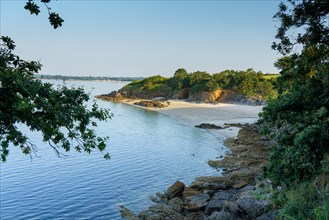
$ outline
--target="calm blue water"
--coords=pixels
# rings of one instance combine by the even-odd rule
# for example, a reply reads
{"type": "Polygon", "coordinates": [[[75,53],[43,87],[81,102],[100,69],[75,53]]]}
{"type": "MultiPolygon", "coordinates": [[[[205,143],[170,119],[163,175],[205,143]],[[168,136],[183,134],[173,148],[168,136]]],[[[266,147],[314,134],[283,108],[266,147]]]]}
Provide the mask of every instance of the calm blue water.
{"type": "MultiPolygon", "coordinates": [[[[225,153],[219,140],[206,131],[186,126],[174,119],[156,112],[141,109],[123,104],[118,104],[102,101],[97,101],[101,107],[110,108],[115,117],[107,123],[101,122],[97,128],[97,133],[102,136],[109,135],[108,149],[111,153],[111,160],[104,160],[99,152],[89,154],[69,153],[66,159],[57,158],[51,148],[41,141],[40,134],[30,132],[23,127],[39,149],[38,154],[32,161],[29,157],[24,155],[17,148],[12,148],[7,162],[1,164],[0,185],[0,219],[93,219],[121,219],[119,211],[119,205],[124,205],[130,209],[138,212],[150,205],[148,196],[164,190],[175,181],[179,180],[189,184],[198,176],[211,175],[219,175],[219,172],[207,166],[207,161],[225,153]]],[[[105,93],[122,87],[125,83],[95,82],[67,82],[68,85],[84,85],[87,91],[92,91],[92,95],[105,93]]],[[[52,81],[56,84],[60,82],[52,81]]]]}

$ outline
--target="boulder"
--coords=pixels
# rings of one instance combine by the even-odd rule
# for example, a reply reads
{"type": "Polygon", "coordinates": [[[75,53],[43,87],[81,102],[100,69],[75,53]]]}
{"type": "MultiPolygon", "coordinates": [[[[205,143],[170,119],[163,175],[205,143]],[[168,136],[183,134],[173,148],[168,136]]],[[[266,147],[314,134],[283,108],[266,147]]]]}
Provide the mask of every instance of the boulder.
{"type": "Polygon", "coordinates": [[[188,211],[195,212],[199,211],[204,210],[207,205],[208,205],[208,201],[210,198],[211,197],[207,194],[199,194],[201,195],[197,195],[188,197],[185,198],[185,204],[184,208],[188,211]]]}
{"type": "Polygon", "coordinates": [[[211,214],[215,211],[221,211],[223,203],[226,201],[224,200],[219,199],[221,200],[214,199],[216,200],[213,200],[209,201],[208,205],[206,206],[205,213],[206,215],[210,215],[211,214]]]}
{"type": "Polygon", "coordinates": [[[120,206],[120,212],[122,217],[128,220],[137,220],[139,219],[137,215],[135,215],[132,211],[128,209],[123,206],[120,206]]]}
{"type": "Polygon", "coordinates": [[[206,220],[236,220],[235,216],[231,216],[231,214],[227,212],[223,211],[219,211],[221,212],[213,212],[210,216],[205,219],[206,220]]]}
{"type": "Polygon", "coordinates": [[[183,211],[184,203],[180,198],[176,197],[174,198],[170,200],[169,199],[168,205],[172,207],[174,211],[179,212],[179,213],[183,211]]]}
{"type": "Polygon", "coordinates": [[[205,217],[203,212],[201,211],[199,212],[197,212],[187,213],[185,218],[183,219],[186,220],[203,220],[204,218],[205,217]]]}
{"type": "Polygon", "coordinates": [[[116,102],[120,102],[123,98],[123,96],[117,91],[112,91],[111,93],[107,94],[99,95],[95,96],[96,98],[107,101],[116,102]]]}
{"type": "Polygon", "coordinates": [[[254,219],[257,220],[275,220],[278,214],[278,210],[273,210],[275,211],[269,211],[260,216],[254,219]]]}
{"type": "Polygon", "coordinates": [[[238,189],[239,189],[248,185],[248,182],[244,180],[242,180],[237,183],[233,185],[233,188],[238,189]]]}
{"type": "Polygon", "coordinates": [[[167,193],[168,197],[171,199],[175,197],[176,197],[180,196],[183,191],[184,191],[185,185],[185,184],[179,181],[176,181],[173,185],[168,188],[167,193]]]}
{"type": "Polygon", "coordinates": [[[265,200],[259,200],[255,198],[252,194],[253,191],[248,191],[241,193],[241,194],[238,200],[234,202],[238,205],[238,207],[241,209],[247,214],[249,218],[253,219],[262,215],[268,211],[269,210],[271,205],[269,201],[265,200]]]}
{"type": "Polygon", "coordinates": [[[133,104],[149,108],[163,108],[168,107],[169,103],[170,102],[159,101],[145,100],[141,100],[143,101],[136,102],[133,104]]]}
{"type": "Polygon", "coordinates": [[[223,127],[215,125],[216,124],[202,123],[199,125],[195,125],[195,127],[203,129],[224,129],[223,127]]]}
{"type": "Polygon", "coordinates": [[[230,219],[249,219],[246,215],[244,211],[245,210],[240,209],[240,208],[237,204],[233,202],[225,201],[222,205],[222,211],[229,213],[230,219]]]}
{"type": "Polygon", "coordinates": [[[185,187],[184,192],[183,190],[182,194],[184,198],[187,197],[193,196],[196,195],[201,194],[201,192],[197,190],[190,187],[185,187]]]}
{"type": "Polygon", "coordinates": [[[217,190],[226,189],[228,188],[226,184],[222,183],[210,183],[206,182],[202,184],[202,189],[207,190],[217,190]]]}
{"type": "Polygon", "coordinates": [[[157,204],[148,208],[148,209],[141,212],[140,213],[138,217],[142,219],[149,220],[179,220],[184,219],[184,216],[181,214],[173,210],[170,206],[157,204]]]}
{"type": "Polygon", "coordinates": [[[234,200],[235,197],[236,199],[237,194],[237,190],[233,189],[229,189],[231,190],[225,190],[219,191],[214,194],[213,199],[218,200],[225,200],[230,201],[234,200]]]}

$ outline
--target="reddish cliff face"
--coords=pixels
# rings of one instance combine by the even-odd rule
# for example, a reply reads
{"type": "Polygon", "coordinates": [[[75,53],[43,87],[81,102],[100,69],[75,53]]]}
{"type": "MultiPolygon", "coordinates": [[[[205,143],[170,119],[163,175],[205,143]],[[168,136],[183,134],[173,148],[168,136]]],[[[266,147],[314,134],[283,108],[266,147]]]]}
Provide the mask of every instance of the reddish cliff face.
{"type": "Polygon", "coordinates": [[[214,90],[216,91],[208,92],[203,92],[205,91],[198,93],[190,94],[188,99],[190,100],[203,102],[207,103],[214,102],[218,101],[218,100],[221,96],[223,92],[222,90],[214,90]]]}

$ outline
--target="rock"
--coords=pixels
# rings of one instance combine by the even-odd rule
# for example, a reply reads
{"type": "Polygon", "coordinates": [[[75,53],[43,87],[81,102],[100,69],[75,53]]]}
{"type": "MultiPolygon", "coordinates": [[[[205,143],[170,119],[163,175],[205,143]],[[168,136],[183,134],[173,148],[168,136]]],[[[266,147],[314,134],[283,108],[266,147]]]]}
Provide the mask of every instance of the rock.
{"type": "Polygon", "coordinates": [[[278,215],[278,211],[276,210],[272,211],[267,212],[260,216],[254,219],[257,220],[275,220],[277,215],[278,215]]]}
{"type": "Polygon", "coordinates": [[[169,198],[172,199],[172,198],[180,196],[183,191],[184,191],[185,185],[185,184],[179,181],[176,181],[173,185],[168,188],[167,193],[169,198]]]}
{"type": "Polygon", "coordinates": [[[222,209],[227,212],[232,213],[236,213],[241,212],[241,211],[237,204],[233,203],[234,202],[225,201],[222,205],[222,209]]]}
{"type": "Polygon", "coordinates": [[[166,205],[158,205],[160,204],[149,207],[148,209],[141,212],[138,217],[142,219],[149,220],[180,220],[184,218],[185,217],[181,214],[173,210],[170,206],[166,205]]]}
{"type": "Polygon", "coordinates": [[[133,104],[137,105],[150,108],[163,108],[168,107],[169,103],[168,105],[169,102],[158,101],[156,100],[157,101],[145,100],[141,100],[143,101],[136,102],[133,104]]]}
{"type": "Polygon", "coordinates": [[[202,185],[205,183],[202,181],[194,180],[196,181],[193,181],[189,187],[197,190],[201,190],[202,189],[202,185]]]}
{"type": "Polygon", "coordinates": [[[156,216],[156,214],[155,214],[151,211],[147,209],[148,210],[144,210],[139,213],[138,218],[141,219],[151,219],[151,218],[156,216]]]}
{"type": "Polygon", "coordinates": [[[260,216],[267,212],[270,208],[271,205],[269,201],[263,200],[257,200],[252,194],[253,191],[248,191],[241,193],[241,194],[238,200],[234,202],[248,215],[248,217],[252,219],[260,216]]]}
{"type": "Polygon", "coordinates": [[[238,189],[239,189],[249,184],[248,183],[248,182],[243,180],[233,185],[233,188],[238,189]]]}
{"type": "Polygon", "coordinates": [[[216,190],[227,189],[227,188],[226,184],[222,183],[209,183],[207,182],[202,184],[202,189],[209,190],[216,190]]]}
{"type": "Polygon", "coordinates": [[[100,95],[94,96],[97,98],[102,100],[116,102],[120,102],[123,98],[123,97],[120,93],[116,91],[112,91],[111,93],[107,94],[100,95]]]}
{"type": "Polygon", "coordinates": [[[139,219],[137,215],[135,215],[132,211],[128,209],[123,206],[120,206],[120,212],[122,217],[129,220],[137,220],[139,219]]]}
{"type": "Polygon", "coordinates": [[[157,196],[152,195],[148,197],[150,198],[149,199],[154,203],[160,203],[158,204],[163,203],[163,199],[162,198],[157,196]]]}
{"type": "Polygon", "coordinates": [[[229,213],[224,211],[220,211],[222,212],[213,212],[210,216],[205,219],[206,220],[236,220],[236,218],[229,213]]]}
{"type": "Polygon", "coordinates": [[[174,198],[170,200],[169,199],[168,205],[170,205],[173,209],[174,211],[179,212],[179,213],[183,211],[184,203],[180,198],[176,197],[174,198]]]}
{"type": "Polygon", "coordinates": [[[190,187],[185,187],[184,191],[182,193],[183,197],[188,197],[196,195],[201,194],[201,192],[197,190],[190,187]]]}
{"type": "Polygon", "coordinates": [[[222,206],[225,201],[226,200],[213,200],[209,201],[209,202],[205,210],[205,214],[208,215],[209,215],[215,211],[220,211],[222,208],[222,206]]]}
{"type": "Polygon", "coordinates": [[[224,123],[224,125],[228,126],[237,127],[241,128],[249,124],[234,123],[224,123]]]}
{"type": "Polygon", "coordinates": [[[215,125],[215,124],[202,123],[199,125],[195,125],[195,127],[203,129],[224,129],[223,127],[215,125]]]}
{"type": "Polygon", "coordinates": [[[215,195],[213,194],[217,191],[213,190],[202,190],[203,195],[204,194],[208,194],[210,196],[215,195]]]}
{"type": "Polygon", "coordinates": [[[208,205],[208,201],[210,198],[211,197],[207,194],[199,194],[201,195],[197,195],[188,197],[185,198],[185,204],[184,208],[188,211],[194,212],[202,210],[208,205]]]}
{"type": "Polygon", "coordinates": [[[202,220],[204,219],[204,215],[202,211],[198,212],[188,213],[184,219],[185,220],[202,220]]]}
{"type": "Polygon", "coordinates": [[[167,203],[169,200],[168,194],[165,192],[157,192],[156,195],[157,198],[158,196],[158,200],[162,202],[163,203],[167,203]]]}
{"type": "Polygon", "coordinates": [[[241,194],[243,192],[253,190],[251,191],[255,190],[256,187],[253,185],[247,185],[242,188],[240,190],[241,194]]]}
{"type": "Polygon", "coordinates": [[[225,200],[230,201],[234,200],[235,196],[236,198],[237,190],[233,189],[229,189],[231,190],[225,190],[217,192],[214,194],[213,199],[218,200],[225,200]]]}

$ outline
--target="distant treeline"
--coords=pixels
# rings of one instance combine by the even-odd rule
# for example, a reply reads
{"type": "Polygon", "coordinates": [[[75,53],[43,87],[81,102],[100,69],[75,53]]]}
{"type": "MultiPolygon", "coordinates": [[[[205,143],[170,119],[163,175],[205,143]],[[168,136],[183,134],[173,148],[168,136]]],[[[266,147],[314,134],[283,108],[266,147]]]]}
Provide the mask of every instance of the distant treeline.
{"type": "Polygon", "coordinates": [[[70,80],[77,80],[96,81],[130,81],[141,80],[145,78],[143,77],[115,77],[97,76],[72,76],[54,75],[48,75],[38,74],[34,76],[40,79],[59,80],[65,80],[63,81],[70,80]]]}
{"type": "Polygon", "coordinates": [[[218,90],[229,90],[247,97],[248,98],[256,98],[264,100],[275,97],[277,93],[275,85],[278,74],[264,74],[261,72],[257,72],[252,69],[248,69],[244,71],[226,70],[219,73],[212,74],[205,72],[199,71],[188,73],[185,69],[181,68],[174,73],[173,77],[167,78],[158,75],[143,79],[144,80],[137,80],[125,86],[122,90],[123,91],[131,96],[142,97],[156,96],[171,97],[175,97],[177,93],[185,92],[186,94],[182,98],[188,98],[192,95],[202,92],[210,92],[218,90]]]}

